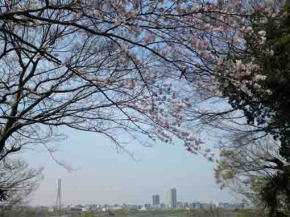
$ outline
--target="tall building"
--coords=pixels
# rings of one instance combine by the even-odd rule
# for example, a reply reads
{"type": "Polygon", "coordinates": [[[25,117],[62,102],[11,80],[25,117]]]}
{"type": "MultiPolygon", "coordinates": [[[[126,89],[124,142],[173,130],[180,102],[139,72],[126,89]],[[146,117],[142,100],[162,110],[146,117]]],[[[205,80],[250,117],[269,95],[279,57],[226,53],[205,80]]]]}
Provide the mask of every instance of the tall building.
{"type": "Polygon", "coordinates": [[[56,209],[59,213],[60,216],[62,209],[62,196],[61,183],[61,179],[58,179],[58,187],[57,194],[56,205],[56,209]]]}
{"type": "Polygon", "coordinates": [[[160,204],[160,196],[158,195],[153,195],[152,199],[154,200],[152,201],[153,203],[152,202],[153,206],[159,206],[160,204]]]}
{"type": "Polygon", "coordinates": [[[175,188],[174,188],[170,190],[170,207],[173,208],[177,208],[177,193],[175,188]]]}

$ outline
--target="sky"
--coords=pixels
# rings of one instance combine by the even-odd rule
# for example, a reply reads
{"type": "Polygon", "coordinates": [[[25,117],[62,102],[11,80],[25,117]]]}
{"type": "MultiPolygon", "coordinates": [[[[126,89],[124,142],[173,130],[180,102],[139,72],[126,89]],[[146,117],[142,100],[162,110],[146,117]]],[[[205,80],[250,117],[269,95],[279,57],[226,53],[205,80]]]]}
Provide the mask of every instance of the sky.
{"type": "Polygon", "coordinates": [[[69,166],[72,170],[68,170],[56,163],[45,149],[41,146],[37,146],[32,149],[26,150],[22,156],[30,165],[31,168],[44,167],[44,179],[40,182],[40,186],[30,199],[31,205],[43,205],[50,206],[56,204],[57,186],[57,179],[62,178],[62,201],[64,205],[83,204],[139,204],[152,203],[152,195],[159,194],[162,203],[169,203],[169,192],[170,188],[177,188],[177,200],[191,202],[199,201],[208,202],[232,202],[236,200],[233,194],[225,190],[220,190],[213,177],[213,164],[209,162],[201,156],[194,155],[186,151],[182,144],[174,144],[157,143],[152,147],[147,147],[136,144],[130,144],[125,147],[134,154],[134,158],[126,153],[117,151],[114,144],[104,137],[95,134],[66,129],[65,132],[68,138],[57,144],[57,150],[54,154],[55,158],[69,166]]]}

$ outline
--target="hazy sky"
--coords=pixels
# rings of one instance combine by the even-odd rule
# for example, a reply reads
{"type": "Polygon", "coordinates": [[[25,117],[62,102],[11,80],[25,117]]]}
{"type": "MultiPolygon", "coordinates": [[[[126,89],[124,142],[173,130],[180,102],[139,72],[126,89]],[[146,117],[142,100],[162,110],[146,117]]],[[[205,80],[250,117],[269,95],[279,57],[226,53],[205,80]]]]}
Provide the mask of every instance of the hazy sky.
{"type": "Polygon", "coordinates": [[[213,176],[212,164],[201,157],[188,153],[180,143],[174,145],[159,143],[152,147],[146,147],[139,145],[134,145],[128,146],[128,149],[134,153],[137,160],[132,159],[128,154],[122,153],[118,153],[110,141],[100,136],[94,134],[68,130],[66,134],[70,137],[62,142],[55,155],[57,159],[65,162],[74,169],[71,173],[55,163],[43,148],[39,148],[25,153],[24,158],[29,162],[31,167],[37,167],[41,166],[45,167],[44,174],[45,178],[41,183],[39,189],[35,192],[31,201],[32,205],[54,205],[56,200],[57,184],[57,179],[62,178],[63,204],[93,203],[104,204],[124,203],[137,204],[152,203],[152,194],[159,194],[162,203],[167,203],[169,189],[173,187],[177,189],[177,193],[178,201],[231,201],[235,198],[228,192],[219,190],[219,187],[215,183],[213,176]]]}

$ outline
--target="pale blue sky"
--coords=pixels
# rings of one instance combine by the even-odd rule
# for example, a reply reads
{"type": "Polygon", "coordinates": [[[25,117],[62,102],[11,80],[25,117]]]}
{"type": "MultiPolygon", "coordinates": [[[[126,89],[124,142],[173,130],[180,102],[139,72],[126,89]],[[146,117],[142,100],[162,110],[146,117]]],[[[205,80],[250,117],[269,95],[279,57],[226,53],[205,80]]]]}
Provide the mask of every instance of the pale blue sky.
{"type": "Polygon", "coordinates": [[[133,160],[128,154],[122,153],[118,153],[110,141],[98,135],[70,130],[67,130],[68,139],[61,142],[56,155],[57,159],[65,162],[75,169],[71,172],[69,172],[54,162],[46,151],[42,148],[37,148],[24,154],[24,158],[30,163],[31,167],[36,167],[41,166],[45,167],[44,173],[45,177],[41,183],[39,189],[35,192],[31,202],[34,205],[52,205],[56,203],[57,179],[62,177],[63,187],[63,204],[93,203],[104,204],[124,203],[137,204],[152,203],[152,194],[160,194],[161,198],[161,202],[168,203],[168,190],[173,187],[177,188],[178,201],[231,201],[235,199],[230,193],[224,190],[222,192],[215,183],[213,175],[212,164],[203,158],[189,153],[185,149],[181,144],[170,145],[170,144],[157,143],[154,147],[146,147],[134,144],[128,146],[128,149],[133,152],[138,160],[133,160]]]}

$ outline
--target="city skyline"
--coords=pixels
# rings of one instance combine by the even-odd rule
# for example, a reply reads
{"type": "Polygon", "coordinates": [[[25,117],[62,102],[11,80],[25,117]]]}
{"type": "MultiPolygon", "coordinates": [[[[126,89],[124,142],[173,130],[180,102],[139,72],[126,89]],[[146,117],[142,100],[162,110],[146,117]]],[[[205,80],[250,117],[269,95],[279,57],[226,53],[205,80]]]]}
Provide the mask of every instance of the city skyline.
{"type": "Polygon", "coordinates": [[[30,201],[32,205],[51,205],[55,204],[57,188],[57,179],[61,178],[63,183],[62,190],[62,199],[64,204],[89,204],[93,203],[104,204],[140,204],[151,203],[152,195],[158,193],[162,201],[168,199],[168,190],[174,186],[178,190],[179,200],[184,201],[233,201],[236,199],[226,190],[221,191],[215,182],[212,169],[214,165],[209,162],[200,156],[193,155],[189,153],[179,144],[173,145],[163,144],[159,144],[153,147],[147,147],[134,144],[129,144],[125,147],[133,153],[134,157],[124,153],[116,152],[114,145],[102,137],[87,133],[80,134],[70,130],[64,132],[70,137],[66,140],[62,141],[62,144],[54,154],[55,158],[59,161],[69,166],[73,170],[68,170],[54,161],[47,152],[43,152],[40,148],[27,151],[23,155],[32,168],[44,167],[44,179],[40,182],[40,186],[33,194],[30,201]],[[84,142],[91,151],[70,147],[79,147],[79,144],[84,144],[84,142]]]}

